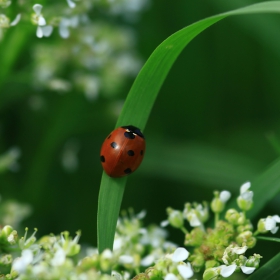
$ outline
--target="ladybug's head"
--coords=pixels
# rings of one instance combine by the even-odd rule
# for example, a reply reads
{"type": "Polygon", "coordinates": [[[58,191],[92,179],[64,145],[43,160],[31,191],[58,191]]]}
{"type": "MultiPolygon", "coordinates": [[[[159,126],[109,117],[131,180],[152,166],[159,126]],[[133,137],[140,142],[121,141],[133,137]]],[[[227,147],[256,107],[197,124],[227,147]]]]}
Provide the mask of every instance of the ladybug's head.
{"type": "Polygon", "coordinates": [[[143,134],[140,129],[134,126],[130,125],[126,126],[123,126],[121,127],[129,131],[130,132],[131,132],[137,135],[142,138],[145,138],[143,134]]]}

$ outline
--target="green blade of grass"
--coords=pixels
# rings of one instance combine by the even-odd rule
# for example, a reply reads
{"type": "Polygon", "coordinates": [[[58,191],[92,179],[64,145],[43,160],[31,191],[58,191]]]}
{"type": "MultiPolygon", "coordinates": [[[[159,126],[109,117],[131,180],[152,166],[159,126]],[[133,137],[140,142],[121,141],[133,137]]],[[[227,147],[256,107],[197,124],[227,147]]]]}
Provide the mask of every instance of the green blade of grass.
{"type": "MultiPolygon", "coordinates": [[[[172,35],[157,47],[139,73],[128,95],[122,111],[117,122],[116,126],[127,125],[131,124],[140,128],[144,129],[156,98],[161,87],[171,67],[183,49],[187,46],[189,42],[204,30],[220,20],[229,16],[236,15],[262,13],[280,13],[280,2],[269,2],[259,3],[204,19],[178,31],[172,35]]],[[[118,215],[126,182],[126,179],[113,179],[103,174],[100,188],[97,219],[98,229],[98,247],[100,252],[107,248],[112,249],[115,229],[118,215]]],[[[262,197],[263,198],[269,192],[265,192],[262,197]]]]}
{"type": "Polygon", "coordinates": [[[111,178],[103,171],[102,182],[99,193],[98,208],[98,248],[99,252],[101,252],[108,248],[112,249],[113,247],[114,234],[119,213],[124,190],[127,179],[127,177],[119,178],[117,179],[111,178]]]}

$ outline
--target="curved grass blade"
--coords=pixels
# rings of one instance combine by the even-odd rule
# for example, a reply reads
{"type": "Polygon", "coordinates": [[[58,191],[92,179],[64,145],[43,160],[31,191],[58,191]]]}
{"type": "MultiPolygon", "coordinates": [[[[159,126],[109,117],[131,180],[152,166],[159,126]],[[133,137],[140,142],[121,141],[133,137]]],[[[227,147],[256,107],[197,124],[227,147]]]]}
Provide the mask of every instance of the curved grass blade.
{"type": "Polygon", "coordinates": [[[119,215],[120,207],[127,178],[128,177],[119,178],[115,179],[110,177],[104,172],[103,173],[99,195],[98,204],[98,228],[97,226],[98,234],[98,248],[99,252],[101,252],[108,248],[112,249],[113,247],[114,236],[116,227],[117,220],[119,215]]]}
{"type": "Polygon", "coordinates": [[[250,218],[256,216],[264,206],[280,192],[280,160],[279,158],[273,163],[252,182],[252,189],[254,192],[254,207],[249,211],[247,216],[250,218]]]}
{"type": "MultiPolygon", "coordinates": [[[[183,49],[187,46],[189,42],[204,30],[220,20],[229,16],[246,14],[267,13],[280,13],[280,2],[269,2],[259,3],[204,19],[180,30],[172,35],[157,47],[139,73],[128,95],[122,111],[117,122],[116,126],[126,125],[131,124],[140,128],[144,129],[150,113],[158,93],[171,67],[183,49]]],[[[98,244],[99,252],[101,252],[106,248],[112,249],[115,228],[120,207],[123,193],[126,181],[125,179],[113,179],[103,174],[100,188],[98,210],[98,244]]],[[[264,198],[265,192],[261,198],[264,198]]]]}

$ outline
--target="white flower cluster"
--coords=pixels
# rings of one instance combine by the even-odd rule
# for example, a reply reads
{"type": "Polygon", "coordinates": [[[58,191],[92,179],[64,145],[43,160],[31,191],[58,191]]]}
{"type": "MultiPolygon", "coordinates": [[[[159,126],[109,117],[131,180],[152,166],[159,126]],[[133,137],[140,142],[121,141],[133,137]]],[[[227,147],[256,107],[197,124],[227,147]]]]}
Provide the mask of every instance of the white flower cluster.
{"type": "MultiPolygon", "coordinates": [[[[36,91],[47,90],[63,93],[74,91],[83,93],[88,100],[95,100],[101,92],[108,98],[119,92],[128,77],[134,77],[142,67],[142,62],[135,50],[136,37],[128,17],[136,19],[147,6],[150,0],[98,0],[94,2],[90,0],[79,1],[75,0],[38,2],[31,6],[28,1],[18,1],[0,0],[0,40],[5,38],[5,34],[10,27],[14,26],[24,33],[28,30],[24,25],[31,22],[35,27],[33,37],[42,39],[50,36],[52,44],[47,44],[45,40],[27,40],[32,42],[32,57],[31,82],[36,91]],[[122,16],[124,19],[120,25],[107,20],[107,16],[116,17],[122,16]],[[14,11],[18,10],[22,13],[15,16],[14,20],[7,17],[11,14],[10,10],[14,11]],[[95,9],[95,18],[92,17],[93,9],[95,9]]],[[[45,104],[45,98],[37,94],[30,97],[30,105],[37,110],[45,104]]],[[[119,114],[119,101],[111,112],[115,114],[119,114]]]]}

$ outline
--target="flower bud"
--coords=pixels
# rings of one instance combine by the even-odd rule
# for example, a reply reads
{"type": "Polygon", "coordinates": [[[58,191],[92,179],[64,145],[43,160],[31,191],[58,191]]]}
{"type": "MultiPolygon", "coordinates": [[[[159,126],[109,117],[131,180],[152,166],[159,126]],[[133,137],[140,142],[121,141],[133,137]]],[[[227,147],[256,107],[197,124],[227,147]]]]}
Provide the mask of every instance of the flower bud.
{"type": "Polygon", "coordinates": [[[236,229],[238,233],[241,233],[245,231],[253,231],[253,226],[250,221],[251,220],[247,220],[245,224],[243,225],[238,226],[236,229]]]}
{"type": "Polygon", "coordinates": [[[205,235],[205,232],[199,227],[195,227],[190,233],[186,234],[185,239],[185,243],[183,243],[187,246],[199,247],[202,243],[204,239],[205,235]]]}
{"type": "Polygon", "coordinates": [[[266,231],[265,223],[265,219],[263,218],[259,220],[257,227],[258,232],[261,233],[267,233],[268,231],[267,229],[266,231]]]}
{"type": "Polygon", "coordinates": [[[2,236],[4,237],[8,237],[14,230],[11,226],[7,225],[6,226],[5,225],[1,231],[1,236],[0,234],[1,238],[2,236]]]}
{"type": "Polygon", "coordinates": [[[11,265],[13,260],[12,255],[8,254],[4,255],[0,258],[0,265],[3,266],[11,265]]]}
{"type": "Polygon", "coordinates": [[[215,280],[219,278],[219,273],[217,269],[215,268],[208,268],[208,270],[207,268],[203,274],[203,280],[215,280]]]}
{"type": "Polygon", "coordinates": [[[181,211],[177,210],[175,210],[169,207],[168,209],[167,207],[168,220],[171,226],[175,227],[176,228],[182,228],[184,223],[183,213],[181,211]]]}
{"type": "Polygon", "coordinates": [[[219,194],[220,193],[216,191],[215,190],[214,195],[215,196],[211,203],[211,210],[215,213],[221,213],[224,209],[225,205],[224,201],[220,199],[219,194]]]}
{"type": "Polygon", "coordinates": [[[216,267],[220,265],[220,263],[218,261],[214,260],[209,260],[205,262],[205,267],[206,269],[216,267]]]}
{"type": "Polygon", "coordinates": [[[237,199],[237,203],[239,207],[242,211],[247,211],[251,209],[253,205],[253,192],[251,191],[249,191],[250,186],[251,186],[250,182],[246,182],[248,183],[243,184],[240,189],[240,194],[238,198],[237,199]]]}
{"type": "Polygon", "coordinates": [[[225,219],[230,223],[234,225],[238,225],[238,221],[240,217],[240,213],[235,209],[228,209],[225,215],[225,219]]]}
{"type": "Polygon", "coordinates": [[[262,257],[262,256],[258,254],[254,254],[253,256],[250,256],[248,260],[247,260],[245,265],[248,267],[253,267],[258,268],[259,266],[260,260],[262,257]]]}
{"type": "Polygon", "coordinates": [[[192,257],[191,261],[192,267],[195,272],[200,272],[203,267],[205,263],[205,262],[203,254],[196,254],[192,257]]]}
{"type": "Polygon", "coordinates": [[[222,259],[225,264],[228,265],[232,264],[239,259],[239,255],[241,255],[245,253],[248,248],[247,246],[243,246],[241,247],[230,244],[225,250],[222,259]]]}
{"type": "Polygon", "coordinates": [[[256,243],[256,239],[251,231],[246,231],[241,233],[236,237],[236,241],[239,246],[244,246],[245,244],[248,248],[252,248],[254,247],[256,243]]]}
{"type": "Polygon", "coordinates": [[[102,271],[107,271],[111,270],[112,264],[113,255],[111,251],[112,250],[107,249],[103,251],[100,256],[100,266],[102,271]]]}

